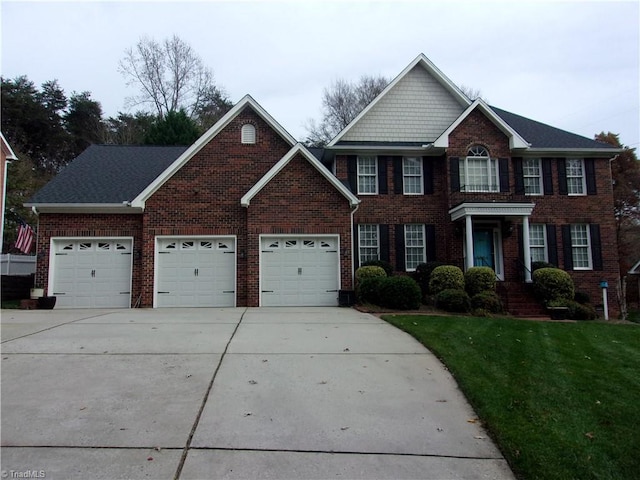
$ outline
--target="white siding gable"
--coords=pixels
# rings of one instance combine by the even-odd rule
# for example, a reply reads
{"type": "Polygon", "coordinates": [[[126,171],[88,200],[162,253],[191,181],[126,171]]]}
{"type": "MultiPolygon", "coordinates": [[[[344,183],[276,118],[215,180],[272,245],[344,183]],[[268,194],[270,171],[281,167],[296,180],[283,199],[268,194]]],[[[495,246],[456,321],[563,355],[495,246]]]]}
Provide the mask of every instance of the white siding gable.
{"type": "Polygon", "coordinates": [[[416,142],[432,142],[442,134],[458,117],[465,110],[445,87],[424,68],[418,64],[402,78],[358,121],[347,131],[340,141],[416,142]]]}

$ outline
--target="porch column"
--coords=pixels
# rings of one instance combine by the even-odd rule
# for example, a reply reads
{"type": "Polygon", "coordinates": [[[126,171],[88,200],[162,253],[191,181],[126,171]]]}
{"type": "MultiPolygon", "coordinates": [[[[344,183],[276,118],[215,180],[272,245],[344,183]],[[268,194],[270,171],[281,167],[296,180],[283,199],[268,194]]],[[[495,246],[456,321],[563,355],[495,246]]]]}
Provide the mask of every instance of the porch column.
{"type": "Polygon", "coordinates": [[[472,219],[471,215],[465,215],[465,221],[466,229],[465,227],[466,243],[465,245],[466,249],[466,260],[465,264],[466,270],[474,266],[473,249],[473,232],[472,219]]]}
{"type": "Polygon", "coordinates": [[[523,251],[525,270],[524,275],[526,283],[532,283],[531,268],[530,239],[529,224],[528,216],[523,216],[522,224],[523,240],[523,245],[524,253],[523,251]]]}

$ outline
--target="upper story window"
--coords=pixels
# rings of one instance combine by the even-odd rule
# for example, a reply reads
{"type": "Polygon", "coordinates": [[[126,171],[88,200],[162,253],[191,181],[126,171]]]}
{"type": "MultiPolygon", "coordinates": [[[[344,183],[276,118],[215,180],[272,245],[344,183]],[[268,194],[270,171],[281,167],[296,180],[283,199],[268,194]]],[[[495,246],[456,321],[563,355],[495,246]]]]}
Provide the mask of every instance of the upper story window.
{"type": "Polygon", "coordinates": [[[358,242],[359,252],[358,252],[360,264],[373,260],[379,260],[380,251],[379,232],[379,226],[375,224],[362,224],[358,226],[358,242]]]}
{"type": "Polygon", "coordinates": [[[378,185],[377,158],[374,156],[358,156],[357,161],[357,186],[358,194],[378,194],[378,185]]]}
{"type": "Polygon", "coordinates": [[[423,163],[421,157],[403,157],[403,193],[406,195],[419,195],[423,194],[423,163]]]}
{"type": "Polygon", "coordinates": [[[568,195],[584,195],[586,192],[586,183],[584,163],[584,159],[579,159],[575,158],[573,159],[566,159],[566,169],[567,191],[568,195]]]}
{"type": "Polygon", "coordinates": [[[460,159],[460,164],[459,173],[461,190],[468,192],[498,192],[500,188],[498,166],[496,159],[491,159],[486,148],[477,145],[472,147],[468,150],[467,157],[460,159]]]}
{"type": "Polygon", "coordinates": [[[254,125],[250,124],[244,124],[241,129],[241,144],[256,144],[256,129],[254,125]]]}
{"type": "Polygon", "coordinates": [[[543,195],[543,183],[541,160],[540,158],[525,158],[523,161],[523,174],[524,190],[526,195],[543,195]]]}

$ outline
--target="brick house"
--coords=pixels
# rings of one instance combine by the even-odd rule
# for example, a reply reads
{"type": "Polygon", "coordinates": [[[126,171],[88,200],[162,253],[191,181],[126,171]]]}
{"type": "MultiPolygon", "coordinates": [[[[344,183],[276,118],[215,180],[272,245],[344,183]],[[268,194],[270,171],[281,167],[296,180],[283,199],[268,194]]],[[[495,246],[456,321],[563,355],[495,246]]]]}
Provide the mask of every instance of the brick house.
{"type": "Polygon", "coordinates": [[[544,260],[571,272],[578,289],[589,293],[597,304],[602,278],[612,283],[619,277],[609,160],[620,150],[466,98],[424,55],[420,55],[324,149],[308,149],[296,141],[254,100],[248,95],[190,147],[91,146],[28,202],[39,210],[38,267],[37,280],[65,307],[121,306],[125,307],[338,305],[339,292],[353,290],[353,273],[360,263],[374,258],[389,261],[398,272],[411,272],[420,263],[436,260],[468,268],[474,265],[490,265],[500,280],[500,290],[513,314],[530,306],[518,305],[531,279],[531,261],[544,260]]]}

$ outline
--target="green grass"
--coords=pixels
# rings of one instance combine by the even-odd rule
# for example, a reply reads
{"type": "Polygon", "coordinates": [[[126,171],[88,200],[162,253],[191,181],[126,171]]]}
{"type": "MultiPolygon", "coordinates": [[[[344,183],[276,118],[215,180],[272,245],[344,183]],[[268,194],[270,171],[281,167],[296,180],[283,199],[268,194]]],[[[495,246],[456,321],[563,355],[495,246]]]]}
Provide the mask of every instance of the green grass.
{"type": "Polygon", "coordinates": [[[384,319],[411,334],[438,356],[449,369],[518,477],[524,479],[638,479],[640,470],[640,326],[628,324],[607,324],[596,322],[566,323],[538,322],[505,318],[492,318],[386,315],[384,319]]]}

